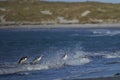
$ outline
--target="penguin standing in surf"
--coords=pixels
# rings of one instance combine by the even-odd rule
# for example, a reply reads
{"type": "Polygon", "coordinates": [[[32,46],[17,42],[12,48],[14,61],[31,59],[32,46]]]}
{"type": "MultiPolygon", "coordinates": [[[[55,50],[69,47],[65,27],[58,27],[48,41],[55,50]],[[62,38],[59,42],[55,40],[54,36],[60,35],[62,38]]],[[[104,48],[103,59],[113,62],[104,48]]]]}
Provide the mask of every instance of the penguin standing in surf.
{"type": "Polygon", "coordinates": [[[66,60],[68,57],[67,53],[65,53],[62,58],[64,60],[66,60]]]}
{"type": "Polygon", "coordinates": [[[62,57],[62,66],[66,66],[66,64],[67,66],[66,61],[68,57],[68,54],[66,52],[62,57]]]}
{"type": "Polygon", "coordinates": [[[40,56],[35,58],[31,63],[32,64],[34,64],[40,61],[41,61],[41,60],[43,56],[43,55],[40,56]]]}
{"type": "Polygon", "coordinates": [[[24,56],[26,57],[22,57],[19,61],[18,64],[24,64],[26,60],[27,61],[28,60],[28,56],[24,56]]]}

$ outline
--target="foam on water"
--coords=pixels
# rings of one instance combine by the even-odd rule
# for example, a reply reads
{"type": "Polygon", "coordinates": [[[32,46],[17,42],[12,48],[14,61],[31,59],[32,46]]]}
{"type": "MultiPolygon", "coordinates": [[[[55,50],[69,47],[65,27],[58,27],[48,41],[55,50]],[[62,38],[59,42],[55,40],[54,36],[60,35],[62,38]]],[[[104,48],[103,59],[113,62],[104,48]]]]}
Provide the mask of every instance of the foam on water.
{"type": "Polygon", "coordinates": [[[120,56],[120,52],[118,50],[118,52],[106,54],[105,55],[104,57],[107,58],[119,58],[120,56]]]}
{"type": "MultiPolygon", "coordinates": [[[[55,68],[59,68],[68,65],[66,66],[70,66],[83,65],[89,63],[97,59],[100,60],[104,58],[107,58],[105,59],[110,58],[108,59],[113,58],[118,58],[120,57],[120,53],[119,51],[115,52],[110,52],[112,53],[105,51],[107,52],[101,52],[95,53],[85,52],[81,50],[79,50],[75,49],[77,50],[73,53],[69,53],[68,56],[69,57],[65,60],[64,60],[60,57],[64,55],[62,54],[66,52],[62,51],[55,52],[57,53],[53,56],[49,57],[48,58],[48,59],[39,64],[33,64],[35,65],[29,64],[25,64],[21,65],[15,64],[10,64],[6,65],[8,64],[4,65],[6,64],[2,65],[1,63],[0,68],[1,66],[0,71],[0,75],[9,74],[13,74],[26,71],[42,70],[47,69],[55,68]]],[[[112,63],[112,61],[109,61],[109,63],[112,63]]]]}
{"type": "Polygon", "coordinates": [[[119,58],[120,56],[120,51],[114,52],[110,52],[104,51],[102,52],[94,53],[91,55],[90,53],[88,56],[96,58],[119,58]]]}
{"type": "Polygon", "coordinates": [[[74,53],[73,53],[68,52],[67,56],[68,55],[66,60],[64,60],[62,59],[63,53],[66,53],[62,51],[57,53],[56,51],[56,55],[55,55],[51,58],[48,59],[50,60],[46,62],[46,64],[52,67],[60,67],[64,65],[64,66],[67,65],[67,66],[70,65],[68,66],[82,65],[90,62],[91,60],[87,57],[85,57],[85,53],[82,51],[77,51],[74,53]],[[54,57],[54,58],[53,59],[53,57],[54,57]]]}
{"type": "Polygon", "coordinates": [[[87,57],[85,57],[85,52],[81,51],[76,51],[76,52],[73,56],[69,56],[71,57],[66,61],[66,64],[71,65],[82,65],[90,62],[91,60],[87,57]]]}
{"type": "Polygon", "coordinates": [[[73,56],[68,55],[68,58],[65,60],[63,60],[59,58],[56,56],[55,56],[51,58],[47,61],[46,62],[42,61],[44,62],[40,64],[28,64],[18,65],[10,64],[12,65],[2,66],[2,68],[0,70],[0,75],[9,74],[13,74],[22,72],[27,71],[41,70],[55,68],[59,68],[67,65],[68,66],[82,65],[90,62],[91,60],[90,59],[86,57],[87,58],[81,56],[85,56],[82,54],[77,54],[79,53],[76,54],[73,56]]]}
{"type": "Polygon", "coordinates": [[[87,57],[94,58],[99,58],[97,59],[102,58],[119,58],[120,56],[120,51],[114,52],[102,51],[104,52],[97,52],[93,53],[95,52],[86,54],[87,57]]]}
{"type": "Polygon", "coordinates": [[[90,59],[86,58],[78,58],[74,59],[72,61],[72,59],[66,62],[67,65],[80,65],[85,64],[90,62],[90,59]]]}
{"type": "Polygon", "coordinates": [[[49,67],[45,65],[36,64],[36,65],[25,64],[23,65],[16,65],[18,66],[14,65],[16,66],[9,68],[11,67],[7,68],[5,67],[0,69],[0,75],[8,74],[12,74],[26,71],[39,70],[45,69],[49,69],[49,67]]]}
{"type": "Polygon", "coordinates": [[[12,74],[26,71],[41,70],[45,69],[58,68],[62,67],[66,65],[68,66],[72,66],[81,65],[89,63],[95,59],[96,57],[96,59],[103,58],[118,58],[120,57],[120,53],[119,51],[115,53],[111,53],[107,54],[109,52],[90,53],[85,52],[81,51],[77,51],[73,54],[71,54],[69,55],[68,53],[68,58],[65,60],[60,59],[60,56],[61,54],[54,56],[54,59],[53,57],[49,59],[50,60],[45,62],[45,64],[43,60],[43,63],[39,64],[33,64],[35,65],[29,64],[18,65],[14,64],[5,66],[2,65],[1,69],[0,70],[0,75],[8,74],[12,74]]]}
{"type": "Polygon", "coordinates": [[[92,30],[93,34],[95,34],[93,36],[97,35],[95,36],[112,36],[120,34],[120,31],[118,30],[113,31],[115,30],[92,30]]]}

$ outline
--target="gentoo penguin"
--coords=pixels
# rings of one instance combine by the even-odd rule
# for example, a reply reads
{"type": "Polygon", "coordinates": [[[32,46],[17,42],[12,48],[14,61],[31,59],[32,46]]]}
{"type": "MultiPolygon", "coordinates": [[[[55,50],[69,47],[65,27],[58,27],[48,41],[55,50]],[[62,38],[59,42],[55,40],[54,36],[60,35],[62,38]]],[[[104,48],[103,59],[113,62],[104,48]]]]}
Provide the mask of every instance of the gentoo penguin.
{"type": "Polygon", "coordinates": [[[28,58],[28,56],[24,56],[26,57],[22,57],[19,61],[18,64],[22,64],[25,63],[25,62],[28,58]]]}
{"type": "Polygon", "coordinates": [[[42,59],[43,55],[40,56],[35,58],[31,63],[34,64],[38,62],[42,59]]]}
{"type": "Polygon", "coordinates": [[[65,53],[62,58],[64,60],[66,60],[68,56],[67,53],[65,53]]]}

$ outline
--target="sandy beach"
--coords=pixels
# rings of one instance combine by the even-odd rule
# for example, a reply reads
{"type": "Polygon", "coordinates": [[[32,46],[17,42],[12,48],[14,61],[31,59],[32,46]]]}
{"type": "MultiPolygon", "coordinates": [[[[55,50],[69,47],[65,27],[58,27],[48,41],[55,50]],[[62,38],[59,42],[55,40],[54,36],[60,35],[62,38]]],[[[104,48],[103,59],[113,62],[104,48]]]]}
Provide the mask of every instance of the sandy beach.
{"type": "Polygon", "coordinates": [[[120,23],[115,23],[117,24],[113,23],[115,24],[63,24],[49,25],[6,25],[8,26],[4,25],[0,26],[0,29],[7,29],[7,28],[11,29],[14,28],[12,29],[20,28],[25,28],[30,29],[34,28],[32,29],[36,28],[40,28],[44,29],[45,28],[51,29],[58,28],[120,28],[120,23]]]}

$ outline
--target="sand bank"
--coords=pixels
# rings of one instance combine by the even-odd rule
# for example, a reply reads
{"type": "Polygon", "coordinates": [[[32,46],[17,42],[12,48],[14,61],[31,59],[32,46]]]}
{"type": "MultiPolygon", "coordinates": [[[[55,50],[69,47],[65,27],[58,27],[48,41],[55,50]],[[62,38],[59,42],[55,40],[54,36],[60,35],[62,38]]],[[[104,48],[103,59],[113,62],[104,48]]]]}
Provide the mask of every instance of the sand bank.
{"type": "Polygon", "coordinates": [[[36,28],[120,28],[120,23],[116,23],[118,24],[66,24],[52,25],[13,25],[3,26],[5,25],[0,26],[0,29],[13,28],[29,28],[27,29],[36,28]]]}

